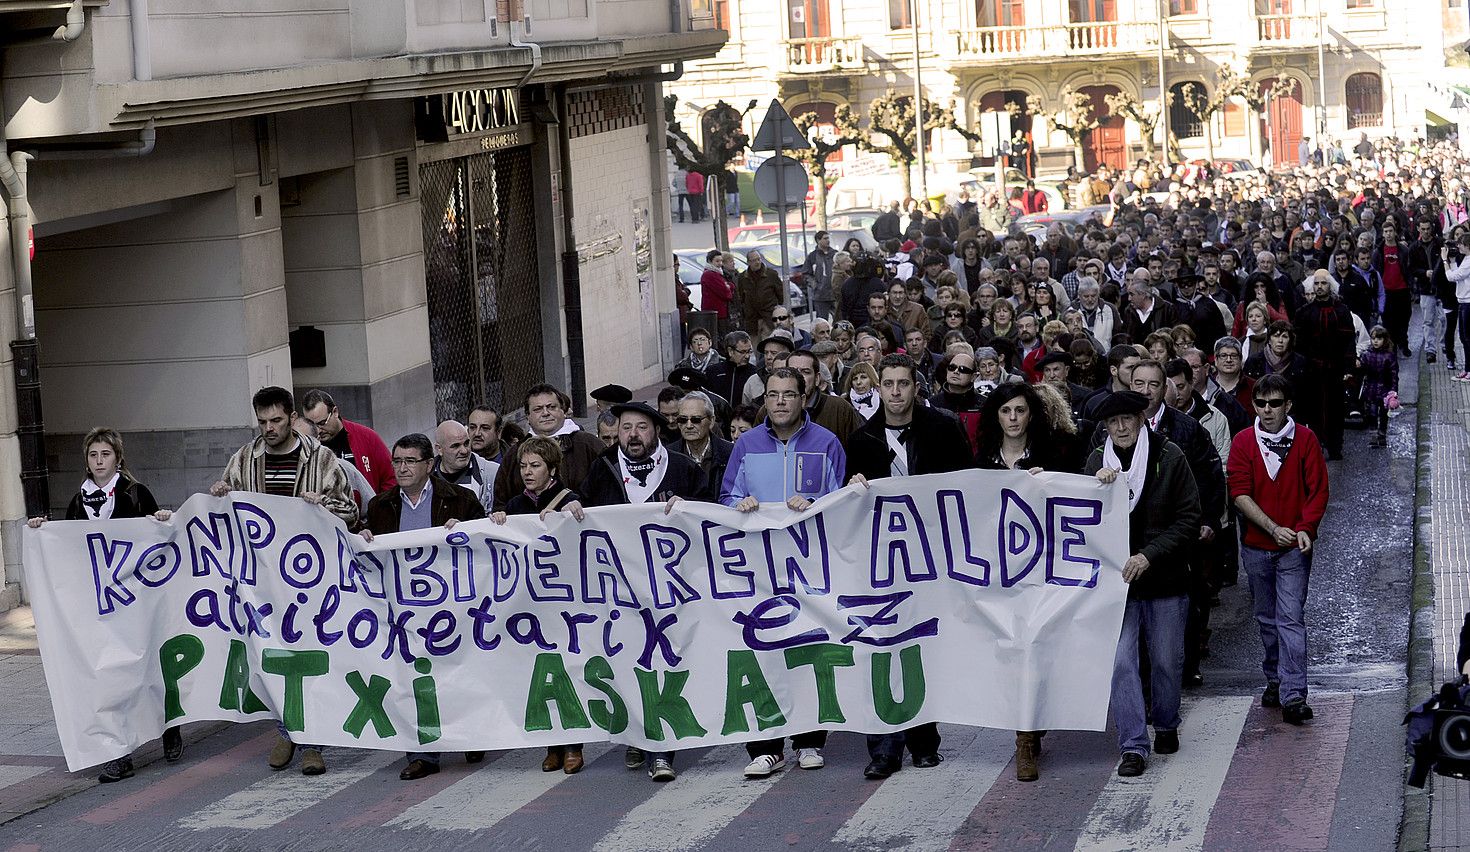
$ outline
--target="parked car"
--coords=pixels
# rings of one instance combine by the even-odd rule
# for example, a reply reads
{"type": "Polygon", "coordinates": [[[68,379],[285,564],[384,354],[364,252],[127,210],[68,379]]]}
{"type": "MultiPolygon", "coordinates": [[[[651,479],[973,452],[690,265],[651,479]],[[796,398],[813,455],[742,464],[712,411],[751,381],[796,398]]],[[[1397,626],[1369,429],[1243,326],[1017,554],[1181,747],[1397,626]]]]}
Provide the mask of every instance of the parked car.
{"type": "Polygon", "coordinates": [[[1017,219],[1014,224],[1027,234],[1040,239],[1044,237],[1050,224],[1055,221],[1061,223],[1064,233],[1071,237],[1076,237],[1083,225],[1094,216],[1103,217],[1111,210],[1111,205],[1103,204],[1083,208],[1025,215],[1017,219]]]}

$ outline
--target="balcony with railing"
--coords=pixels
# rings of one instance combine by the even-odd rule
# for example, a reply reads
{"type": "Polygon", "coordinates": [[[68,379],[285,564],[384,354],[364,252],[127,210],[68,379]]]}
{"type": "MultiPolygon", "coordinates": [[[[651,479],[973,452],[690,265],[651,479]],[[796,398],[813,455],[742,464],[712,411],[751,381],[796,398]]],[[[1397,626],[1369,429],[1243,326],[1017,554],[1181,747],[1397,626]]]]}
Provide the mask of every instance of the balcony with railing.
{"type": "Polygon", "coordinates": [[[863,43],[861,36],[826,36],[785,40],[785,73],[795,75],[855,72],[866,68],[863,43]]]}
{"type": "Polygon", "coordinates": [[[989,27],[954,31],[953,61],[977,63],[1048,61],[1060,58],[1085,57],[1120,57],[1147,53],[1158,49],[1158,24],[1149,22],[1089,22],[1058,25],[989,27]]]}
{"type": "Polygon", "coordinates": [[[1257,26],[1257,49],[1267,49],[1276,48],[1293,49],[1310,46],[1315,47],[1318,40],[1318,21],[1316,16],[1285,14],[1264,14],[1256,16],[1257,26]]]}

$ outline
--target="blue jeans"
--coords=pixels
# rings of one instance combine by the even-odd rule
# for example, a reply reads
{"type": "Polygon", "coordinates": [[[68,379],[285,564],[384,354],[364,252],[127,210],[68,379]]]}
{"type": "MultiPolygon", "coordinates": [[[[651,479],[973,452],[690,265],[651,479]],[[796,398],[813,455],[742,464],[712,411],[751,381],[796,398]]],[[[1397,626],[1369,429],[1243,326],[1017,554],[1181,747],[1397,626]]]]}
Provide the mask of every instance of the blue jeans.
{"type": "Polygon", "coordinates": [[[441,753],[410,752],[406,753],[407,761],[421,760],[436,766],[440,764],[441,753]]]}
{"type": "Polygon", "coordinates": [[[1428,353],[1437,353],[1440,340],[1444,334],[1445,320],[1445,314],[1437,295],[1420,295],[1419,300],[1423,338],[1423,348],[1428,353]]]}
{"type": "Polygon", "coordinates": [[[278,720],[276,724],[279,735],[284,739],[291,740],[299,749],[314,749],[320,751],[325,751],[325,746],[304,744],[294,740],[291,734],[286,728],[284,724],[278,720]]]}
{"type": "Polygon", "coordinates": [[[1254,604],[1254,615],[1258,623],[1264,648],[1263,672],[1267,681],[1280,684],[1280,696],[1283,703],[1307,697],[1304,606],[1308,591],[1311,557],[1295,548],[1279,551],[1265,550],[1242,545],[1242,561],[1248,576],[1254,604]]]}
{"type": "Polygon", "coordinates": [[[1180,723],[1180,702],[1184,656],[1184,634],[1189,605],[1188,596],[1182,595],[1173,597],[1128,600],[1116,652],[1112,681],[1111,705],[1121,752],[1131,752],[1146,756],[1152,752],[1146,723],[1151,719],[1157,731],[1176,731],[1180,723]],[[1150,660],[1150,704],[1146,714],[1139,663],[1140,633],[1144,639],[1150,660]]]}

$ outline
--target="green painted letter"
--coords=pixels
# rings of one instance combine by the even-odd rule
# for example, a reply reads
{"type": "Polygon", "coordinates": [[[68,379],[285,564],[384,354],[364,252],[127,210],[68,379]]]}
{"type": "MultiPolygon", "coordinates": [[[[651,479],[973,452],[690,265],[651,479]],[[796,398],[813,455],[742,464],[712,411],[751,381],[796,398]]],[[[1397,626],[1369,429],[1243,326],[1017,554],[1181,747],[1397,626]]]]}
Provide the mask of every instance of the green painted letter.
{"type": "Polygon", "coordinates": [[[682,692],[689,676],[687,671],[672,670],[667,673],[661,688],[657,672],[640,669],[634,669],[641,693],[646,737],[658,742],[664,739],[663,727],[660,720],[667,720],[676,739],[701,736],[707,732],[698,722],[682,692]]]}
{"type": "Polygon", "coordinates": [[[584,668],[584,678],[589,685],[605,695],[607,700],[596,699],[588,701],[588,711],[593,723],[611,734],[618,734],[627,728],[629,717],[626,704],[613,685],[613,671],[608,661],[603,656],[594,656],[588,660],[584,668]]]}
{"type": "Polygon", "coordinates": [[[835,688],[835,667],[852,667],[854,663],[853,647],[831,643],[821,643],[787,648],[784,653],[788,671],[804,665],[812,665],[817,691],[819,721],[825,723],[842,723],[846,721],[835,688]]]}
{"type": "Polygon", "coordinates": [[[267,710],[265,706],[249,687],[251,672],[245,644],[239,640],[231,640],[225,668],[219,705],[221,709],[252,713],[267,710]]]}
{"type": "Polygon", "coordinates": [[[358,670],[347,673],[345,681],[357,697],[357,701],[353,709],[343,724],[343,730],[359,738],[367,723],[371,721],[378,737],[383,738],[394,736],[396,730],[383,706],[384,699],[391,684],[388,679],[374,674],[366,684],[358,670]]]}
{"type": "Polygon", "coordinates": [[[925,696],[925,683],[922,665],[920,646],[916,644],[903,648],[899,654],[902,672],[903,692],[902,703],[894,700],[891,683],[892,654],[888,652],[875,653],[872,658],[872,676],[875,712],[885,722],[892,724],[904,724],[916,717],[923,705],[925,696]]]}
{"type": "Polygon", "coordinates": [[[725,714],[722,735],[738,732],[743,733],[750,731],[745,708],[748,703],[754,709],[757,726],[761,730],[785,724],[786,721],[752,650],[730,650],[727,654],[727,681],[725,714]]]}
{"type": "Polygon", "coordinates": [[[165,723],[184,715],[179,695],[179,681],[183,676],[191,671],[202,661],[204,654],[204,645],[201,639],[191,634],[180,634],[169,639],[160,646],[159,653],[161,671],[165,689],[165,723]]]}
{"type": "Polygon", "coordinates": [[[325,650],[297,651],[267,648],[262,651],[262,671],[285,677],[285,701],[282,713],[282,722],[288,731],[299,731],[304,729],[304,695],[303,684],[304,678],[326,674],[329,669],[329,656],[325,650]]]}
{"type": "Polygon", "coordinates": [[[527,699],[525,718],[526,731],[552,730],[552,726],[549,703],[555,701],[562,729],[590,728],[591,724],[582,708],[580,700],[568,675],[560,655],[555,653],[542,653],[537,655],[527,699]]]}

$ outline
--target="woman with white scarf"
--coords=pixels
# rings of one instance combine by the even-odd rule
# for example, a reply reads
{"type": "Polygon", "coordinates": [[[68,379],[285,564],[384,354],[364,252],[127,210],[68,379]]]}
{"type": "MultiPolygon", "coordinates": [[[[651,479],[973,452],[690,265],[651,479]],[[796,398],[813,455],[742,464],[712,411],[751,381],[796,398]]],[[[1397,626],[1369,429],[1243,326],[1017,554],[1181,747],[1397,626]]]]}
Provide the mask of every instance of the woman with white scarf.
{"type": "Polygon", "coordinates": [[[1199,492],[1183,451],[1164,437],[1149,431],[1143,414],[1149,403],[1148,397],[1130,390],[1113,393],[1098,409],[1095,416],[1105,424],[1108,436],[1104,445],[1092,453],[1084,470],[1106,486],[1121,479],[1127,490],[1131,555],[1122,566],[1123,578],[1130,586],[1112,677],[1112,708],[1122,756],[1117,773],[1126,778],[1143,774],[1150,751],[1167,754],[1178,752],[1185,627],[1188,611],[1188,549],[1197,541],[1202,517],[1199,492]],[[1150,658],[1150,703],[1146,712],[1139,662],[1140,637],[1150,658]],[[1156,735],[1151,747],[1146,724],[1153,722],[1156,735]]]}
{"type": "MultiPolygon", "coordinates": [[[[102,520],[149,517],[161,522],[169,522],[171,511],[160,509],[150,491],[127,472],[121,436],[114,429],[98,427],[91,430],[84,438],[83,445],[88,475],[68,505],[65,520],[98,521],[102,520]]],[[[102,783],[112,783],[131,777],[135,774],[131,755],[106,762],[98,780],[102,783]]],[[[180,729],[173,725],[165,729],[162,738],[164,756],[170,764],[181,759],[183,746],[180,729]]],[[[39,529],[46,520],[42,517],[29,519],[28,526],[39,529]]]]}

